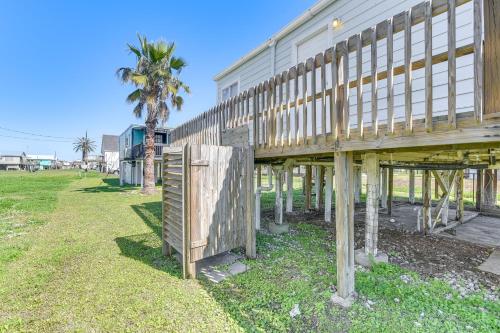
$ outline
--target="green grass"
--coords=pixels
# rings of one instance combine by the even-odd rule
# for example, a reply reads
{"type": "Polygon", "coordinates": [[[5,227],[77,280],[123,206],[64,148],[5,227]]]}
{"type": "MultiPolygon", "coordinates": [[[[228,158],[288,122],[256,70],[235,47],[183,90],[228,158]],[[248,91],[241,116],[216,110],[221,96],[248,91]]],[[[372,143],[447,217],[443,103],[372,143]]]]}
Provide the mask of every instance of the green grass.
{"type": "MultiPolygon", "coordinates": [[[[356,272],[356,284],[360,299],[347,311],[331,305],[329,301],[335,282],[335,244],[327,231],[319,227],[303,223],[292,226],[292,232],[279,237],[259,232],[257,242],[258,259],[246,261],[252,269],[217,285],[205,280],[182,280],[180,266],[175,260],[161,256],[161,206],[159,194],[149,197],[142,196],[135,187],[120,188],[116,179],[102,179],[98,177],[79,178],[73,174],[54,173],[54,177],[66,177],[65,184],[47,191],[53,192],[52,208],[45,211],[43,224],[27,227],[16,237],[2,239],[6,247],[15,245],[22,239],[27,246],[23,255],[11,259],[0,273],[0,332],[33,331],[123,332],[188,331],[198,332],[243,331],[294,331],[409,332],[468,331],[487,332],[498,331],[500,305],[483,299],[480,293],[461,299],[450,287],[436,280],[424,281],[415,274],[391,265],[379,265],[369,272],[356,272]],[[302,314],[292,319],[288,313],[298,303],[302,314]],[[413,282],[407,284],[399,278],[403,274],[411,276],[413,282]],[[365,305],[366,298],[374,302],[370,310],[365,305]]],[[[7,198],[15,198],[45,175],[36,175],[18,178],[17,192],[12,186],[7,198]]],[[[20,176],[1,174],[2,179],[20,176]]]]}

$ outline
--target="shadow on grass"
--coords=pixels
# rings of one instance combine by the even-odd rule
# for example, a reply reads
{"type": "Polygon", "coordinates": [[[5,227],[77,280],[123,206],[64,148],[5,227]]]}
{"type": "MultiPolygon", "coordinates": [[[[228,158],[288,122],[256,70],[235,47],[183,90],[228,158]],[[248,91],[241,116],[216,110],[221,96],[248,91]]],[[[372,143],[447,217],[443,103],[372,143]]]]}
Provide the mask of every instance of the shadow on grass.
{"type": "Polygon", "coordinates": [[[135,205],[131,205],[132,209],[151,230],[152,232],[116,238],[115,241],[120,249],[122,255],[142,262],[154,268],[162,271],[181,279],[182,273],[181,267],[174,257],[165,257],[162,253],[162,243],[161,234],[162,230],[161,219],[161,202],[146,202],[146,203],[135,205]]]}
{"type": "Polygon", "coordinates": [[[89,193],[106,193],[119,192],[123,192],[131,188],[133,188],[133,186],[127,185],[124,186],[120,186],[118,178],[113,177],[111,178],[103,178],[102,180],[104,184],[98,186],[90,187],[83,188],[78,190],[79,191],[89,193]]]}
{"type": "Polygon", "coordinates": [[[161,211],[162,207],[162,203],[158,201],[159,202],[147,202],[142,204],[136,205],[131,205],[132,209],[155,234],[161,241],[162,235],[162,221],[161,223],[162,213],[161,211]]]}
{"type": "Polygon", "coordinates": [[[122,255],[135,260],[139,261],[156,269],[162,271],[178,278],[182,277],[181,267],[174,257],[164,257],[162,253],[161,239],[153,232],[140,234],[116,238],[115,241],[120,249],[122,255]]]}

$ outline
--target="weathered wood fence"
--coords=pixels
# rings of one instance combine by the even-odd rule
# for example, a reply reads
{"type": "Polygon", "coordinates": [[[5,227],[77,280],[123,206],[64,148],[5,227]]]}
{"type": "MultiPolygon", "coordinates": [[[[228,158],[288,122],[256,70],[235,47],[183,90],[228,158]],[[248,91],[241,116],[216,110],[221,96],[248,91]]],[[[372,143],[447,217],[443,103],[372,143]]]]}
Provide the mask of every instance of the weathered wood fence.
{"type": "MultiPolygon", "coordinates": [[[[173,132],[173,143],[187,143],[221,144],[221,134],[225,129],[248,125],[252,131],[252,140],[255,144],[256,156],[296,150],[296,154],[305,153],[310,146],[333,148],[344,151],[383,147],[379,139],[384,136],[409,138],[434,132],[442,133],[464,128],[476,128],[482,126],[484,120],[499,116],[495,102],[489,102],[490,108],[484,108],[484,100],[497,94],[492,86],[483,93],[483,59],[490,59],[483,57],[483,18],[487,17],[485,36],[490,39],[485,41],[486,54],[497,51],[498,45],[493,15],[493,2],[485,1],[488,12],[483,16],[483,0],[434,0],[419,4],[337,44],[333,47],[245,91],[178,127],[173,132]],[[473,100],[470,108],[457,107],[457,89],[457,60],[466,56],[471,63],[473,77],[467,80],[473,100]],[[446,109],[435,112],[433,105],[437,97],[433,95],[433,68],[444,63],[448,65],[443,68],[448,77],[446,109]],[[470,28],[471,39],[466,37],[464,45],[457,45],[457,8],[464,5],[472,5],[472,24],[461,26],[462,30],[470,28]],[[438,18],[445,25],[447,42],[438,46],[446,51],[433,53],[433,28],[438,18]],[[423,76],[422,101],[417,107],[413,100],[415,93],[413,72],[423,76]],[[412,46],[412,37],[417,32],[423,33],[421,58],[416,58],[412,46]],[[401,78],[397,85],[404,88],[396,97],[405,97],[395,105],[395,80],[401,78]],[[354,58],[355,75],[349,73],[354,58]],[[384,114],[380,113],[379,105],[384,102],[384,114]],[[395,53],[403,57],[395,63],[395,53]],[[395,46],[396,40],[402,45],[396,50],[395,46]],[[378,95],[383,92],[385,98],[381,99],[378,95]],[[371,92],[368,97],[364,89],[371,92]],[[364,68],[369,63],[369,71],[364,68]]],[[[454,140],[469,142],[474,135],[470,133],[457,133],[454,140]]],[[[429,137],[429,142],[422,140],[422,144],[438,144],[439,136],[429,137]]],[[[398,145],[412,146],[415,140],[398,141],[398,145]]],[[[489,74],[496,83],[499,75],[489,74]]]]}
{"type": "Polygon", "coordinates": [[[163,159],[164,168],[163,183],[163,230],[164,254],[170,254],[173,247],[182,257],[184,277],[195,277],[196,271],[195,263],[200,260],[245,245],[249,257],[255,256],[255,230],[252,223],[253,177],[253,155],[248,148],[243,148],[187,144],[179,147],[165,147],[163,159]]]}

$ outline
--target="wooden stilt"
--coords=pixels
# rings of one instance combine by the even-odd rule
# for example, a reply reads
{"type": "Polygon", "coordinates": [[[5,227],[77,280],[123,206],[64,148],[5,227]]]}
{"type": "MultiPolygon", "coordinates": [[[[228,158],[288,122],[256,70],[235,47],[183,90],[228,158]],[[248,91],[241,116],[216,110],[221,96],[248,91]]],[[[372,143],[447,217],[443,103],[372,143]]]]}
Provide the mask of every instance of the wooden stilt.
{"type": "Polygon", "coordinates": [[[352,152],[335,152],[335,177],[337,190],[336,193],[336,220],[337,274],[337,295],[342,298],[347,298],[351,297],[354,291],[354,199],[353,176],[353,156],[352,152]]]}
{"type": "Polygon", "coordinates": [[[361,168],[362,167],[356,166],[354,169],[354,200],[356,204],[360,203],[361,201],[362,178],[361,168]]]}
{"type": "Polygon", "coordinates": [[[482,207],[487,208],[491,208],[495,206],[496,201],[493,195],[493,190],[494,176],[493,171],[492,169],[488,169],[484,171],[484,177],[483,198],[482,207]]]}
{"type": "Polygon", "coordinates": [[[315,181],[315,209],[319,211],[321,204],[321,187],[322,183],[321,174],[321,166],[316,166],[314,167],[315,173],[314,177],[315,181]]]}
{"type": "Polygon", "coordinates": [[[325,210],[325,222],[327,222],[328,223],[332,221],[332,215],[331,211],[332,207],[332,203],[333,183],[333,168],[331,167],[326,167],[325,178],[325,200],[324,204],[325,210]]]}
{"type": "Polygon", "coordinates": [[[365,254],[376,256],[377,254],[378,230],[378,211],[380,191],[379,184],[380,175],[379,172],[380,168],[377,154],[373,153],[365,154],[365,159],[364,159],[367,176],[366,201],[366,211],[365,234],[365,254]]]}
{"type": "Polygon", "coordinates": [[[312,168],[310,165],[306,165],[305,168],[305,179],[304,183],[305,191],[305,203],[304,201],[305,209],[306,211],[311,210],[312,180],[312,168]]]}
{"type": "Polygon", "coordinates": [[[382,175],[381,186],[381,207],[383,208],[387,208],[387,202],[388,178],[388,169],[386,168],[382,168],[381,171],[382,175]]]}
{"type": "MultiPolygon", "coordinates": [[[[442,206],[441,219],[441,223],[445,226],[447,226],[448,221],[449,205],[449,194],[445,200],[444,198],[444,202],[442,206]]],[[[446,171],[442,173],[442,179],[444,183],[445,187],[449,188],[451,185],[449,179],[450,172],[446,171]]]]}
{"type": "Polygon", "coordinates": [[[456,219],[459,223],[463,223],[464,211],[463,188],[464,182],[464,170],[460,170],[457,172],[456,197],[456,219]]]}
{"type": "Polygon", "coordinates": [[[319,190],[317,193],[318,198],[319,196],[318,205],[318,209],[322,209],[324,206],[324,190],[325,180],[324,182],[325,174],[325,168],[324,166],[320,166],[319,169],[319,174],[317,178],[318,178],[319,182],[319,190]]]}
{"type": "Polygon", "coordinates": [[[273,184],[272,169],[271,165],[268,165],[267,168],[268,184],[266,185],[270,188],[272,188],[273,184]]]}
{"type": "Polygon", "coordinates": [[[498,181],[498,169],[496,169],[494,170],[493,185],[493,195],[494,203],[495,207],[497,203],[497,197],[498,191],[497,193],[498,181]]]}
{"type": "Polygon", "coordinates": [[[414,204],[415,202],[415,170],[410,170],[409,173],[409,202],[410,204],[414,204]]]}
{"type": "Polygon", "coordinates": [[[283,170],[282,167],[276,167],[275,169],[274,167],[275,179],[275,224],[279,225],[283,224],[283,207],[282,184],[282,174],[283,170]]]}
{"type": "Polygon", "coordinates": [[[388,215],[391,215],[392,214],[392,210],[393,192],[393,186],[394,170],[393,168],[389,168],[388,179],[388,186],[387,205],[387,209],[388,215]]]}
{"type": "Polygon", "coordinates": [[[476,210],[480,211],[481,210],[482,202],[483,179],[483,171],[479,169],[478,168],[476,175],[476,210]]]}
{"type": "Polygon", "coordinates": [[[286,212],[290,214],[293,210],[293,165],[289,165],[288,167],[287,165],[286,176],[287,191],[286,208],[286,212]]]}
{"type": "Polygon", "coordinates": [[[422,221],[422,230],[425,235],[428,231],[431,224],[431,192],[431,171],[427,170],[423,170],[423,198],[422,221]]]}

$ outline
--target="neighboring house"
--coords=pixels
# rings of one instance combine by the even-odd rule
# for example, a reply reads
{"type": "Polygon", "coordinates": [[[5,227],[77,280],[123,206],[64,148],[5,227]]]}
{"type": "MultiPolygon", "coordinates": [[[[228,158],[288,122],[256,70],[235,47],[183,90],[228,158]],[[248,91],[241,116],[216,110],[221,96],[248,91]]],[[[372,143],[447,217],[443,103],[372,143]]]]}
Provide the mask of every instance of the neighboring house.
{"type": "Polygon", "coordinates": [[[102,162],[102,156],[100,155],[88,155],[87,160],[87,168],[90,170],[98,170],[101,168],[102,162]]]}
{"type": "Polygon", "coordinates": [[[29,164],[35,168],[33,169],[45,170],[55,168],[57,163],[57,158],[55,154],[53,155],[27,155],[27,159],[29,164]]]}
{"type": "Polygon", "coordinates": [[[108,173],[117,173],[119,170],[119,136],[115,135],[103,135],[102,138],[101,148],[102,162],[102,166],[101,171],[108,173]]]}
{"type": "Polygon", "coordinates": [[[0,154],[0,170],[23,170],[27,168],[27,162],[26,155],[23,151],[23,153],[13,154],[0,154]]]}
{"type": "MultiPolygon", "coordinates": [[[[120,182],[122,184],[133,184],[138,185],[143,183],[144,155],[145,136],[146,128],[144,125],[131,125],[120,135],[119,140],[120,182]]],[[[163,145],[170,143],[170,128],[157,128],[155,135],[155,151],[154,174],[157,181],[161,178],[161,173],[162,169],[161,164],[163,148],[163,145]]]]}
{"type": "MultiPolygon", "coordinates": [[[[360,32],[373,26],[422,2],[424,0],[375,0],[371,1],[361,0],[321,0],[266,41],[215,76],[218,104],[277,75],[360,32]]],[[[472,111],[474,103],[473,94],[473,54],[457,59],[457,101],[457,113],[472,111]]],[[[447,61],[433,66],[434,115],[448,114],[448,82],[447,61]]],[[[456,8],[456,38],[457,48],[473,42],[473,1],[456,8]]],[[[433,39],[433,55],[447,51],[447,13],[433,17],[432,29],[433,39]]],[[[424,70],[413,72],[413,89],[414,118],[424,118],[424,70]]],[[[412,28],[412,61],[424,58],[424,25],[421,23],[412,28]]],[[[398,75],[394,82],[395,119],[404,119],[404,75],[398,75]]],[[[400,32],[394,36],[394,67],[404,64],[404,33],[400,32]]],[[[387,111],[385,81],[381,81],[379,85],[378,106],[380,116],[379,123],[385,123],[387,111]]],[[[386,40],[380,40],[377,45],[378,62],[377,66],[381,71],[386,69],[386,40]]],[[[363,75],[370,75],[370,47],[364,47],[362,53],[363,75]]],[[[353,81],[356,77],[356,56],[354,51],[349,57],[349,76],[353,81]]],[[[366,105],[371,105],[371,91],[367,86],[363,94],[363,100],[366,105]]],[[[357,126],[356,108],[351,107],[350,123],[353,128],[357,126]]],[[[365,124],[371,123],[370,108],[364,107],[364,118],[365,124]]],[[[356,88],[350,90],[350,105],[356,104],[356,88]]],[[[317,86],[321,86],[320,75],[317,75],[317,86]]],[[[327,77],[326,88],[332,87],[327,77]]],[[[332,66],[326,65],[328,71],[332,66]]],[[[299,97],[302,94],[300,86],[299,97]]]]}

